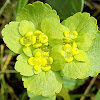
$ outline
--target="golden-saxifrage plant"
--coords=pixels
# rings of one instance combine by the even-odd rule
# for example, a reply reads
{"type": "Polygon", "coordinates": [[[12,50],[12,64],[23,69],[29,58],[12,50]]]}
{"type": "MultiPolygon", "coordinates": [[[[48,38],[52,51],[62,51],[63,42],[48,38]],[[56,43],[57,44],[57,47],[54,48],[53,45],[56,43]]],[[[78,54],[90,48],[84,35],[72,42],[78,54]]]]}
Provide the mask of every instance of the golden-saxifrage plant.
{"type": "Polygon", "coordinates": [[[17,61],[15,65],[15,70],[19,72],[22,76],[22,80],[24,84],[24,87],[28,89],[26,90],[30,93],[32,93],[35,95],[41,95],[45,97],[50,97],[56,95],[55,93],[59,93],[61,91],[63,83],[63,76],[74,79],[83,79],[89,76],[96,76],[100,71],[100,50],[99,52],[100,44],[100,33],[98,30],[97,22],[95,18],[94,17],[90,17],[90,13],[83,13],[79,12],[68,18],[60,23],[60,19],[55,10],[51,10],[53,9],[47,4],[43,4],[43,3],[38,1],[33,3],[26,6],[21,10],[17,16],[16,21],[11,22],[7,25],[5,27],[2,31],[3,39],[9,49],[18,54],[17,61]]]}

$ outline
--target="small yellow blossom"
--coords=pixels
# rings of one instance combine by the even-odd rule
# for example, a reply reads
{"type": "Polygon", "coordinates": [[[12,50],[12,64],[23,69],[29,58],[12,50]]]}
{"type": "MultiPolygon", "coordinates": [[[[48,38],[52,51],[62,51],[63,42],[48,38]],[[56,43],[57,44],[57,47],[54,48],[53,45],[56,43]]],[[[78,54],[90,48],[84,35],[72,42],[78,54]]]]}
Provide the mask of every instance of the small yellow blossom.
{"type": "Polygon", "coordinates": [[[33,66],[35,71],[38,71],[42,69],[43,71],[47,71],[51,69],[51,65],[53,62],[53,58],[51,57],[49,57],[49,53],[47,52],[36,51],[34,55],[34,57],[30,57],[28,60],[28,63],[32,66],[33,66]]]}
{"type": "Polygon", "coordinates": [[[26,35],[24,37],[20,38],[20,43],[25,46],[28,47],[28,46],[33,45],[33,47],[37,48],[42,46],[44,43],[44,45],[48,45],[48,37],[40,31],[38,30],[34,31],[36,32],[30,32],[26,33],[26,35]]]}
{"type": "Polygon", "coordinates": [[[70,31],[70,32],[66,30],[65,32],[64,30],[64,43],[63,50],[61,50],[61,53],[64,57],[66,62],[70,62],[74,60],[74,55],[75,55],[79,53],[79,49],[77,47],[77,43],[76,45],[75,39],[77,38],[78,34],[76,31],[70,31]]]}
{"type": "Polygon", "coordinates": [[[79,53],[79,51],[77,47],[77,45],[74,41],[72,44],[66,44],[63,46],[63,50],[61,50],[61,53],[64,57],[66,61],[66,62],[70,62],[73,61],[74,57],[74,55],[79,53]]]}
{"type": "Polygon", "coordinates": [[[78,34],[76,31],[70,31],[72,32],[65,31],[64,34],[64,38],[65,42],[69,43],[73,41],[73,40],[77,38],[78,34]]]}

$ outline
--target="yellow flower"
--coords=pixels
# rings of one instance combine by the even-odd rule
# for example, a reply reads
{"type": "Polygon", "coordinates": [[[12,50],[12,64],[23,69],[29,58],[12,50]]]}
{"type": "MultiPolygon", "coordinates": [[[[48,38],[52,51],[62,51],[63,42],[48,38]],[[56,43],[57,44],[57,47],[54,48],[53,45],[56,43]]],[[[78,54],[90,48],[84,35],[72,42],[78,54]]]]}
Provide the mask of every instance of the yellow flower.
{"type": "Polygon", "coordinates": [[[28,60],[28,63],[32,66],[33,66],[36,71],[38,71],[42,69],[43,71],[47,71],[51,69],[51,65],[53,62],[53,58],[51,57],[49,57],[49,53],[47,52],[36,51],[34,55],[34,57],[30,57],[28,60]]]}
{"type": "Polygon", "coordinates": [[[38,30],[34,31],[36,32],[30,32],[26,33],[26,35],[24,37],[20,38],[20,43],[25,46],[28,47],[28,46],[33,45],[33,47],[37,48],[42,46],[44,43],[44,45],[48,45],[48,37],[40,31],[38,30]]]}

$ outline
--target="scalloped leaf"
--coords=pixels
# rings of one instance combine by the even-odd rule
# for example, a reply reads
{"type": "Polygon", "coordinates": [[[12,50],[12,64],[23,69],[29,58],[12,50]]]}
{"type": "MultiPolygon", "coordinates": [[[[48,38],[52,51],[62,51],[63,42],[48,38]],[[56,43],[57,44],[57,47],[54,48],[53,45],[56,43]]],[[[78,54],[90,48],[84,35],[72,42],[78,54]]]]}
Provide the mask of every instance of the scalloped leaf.
{"type": "Polygon", "coordinates": [[[59,17],[58,15],[57,17],[57,14],[55,10],[51,10],[53,9],[47,4],[43,4],[42,2],[38,1],[36,2],[35,2],[32,4],[30,4],[26,6],[21,10],[17,16],[16,20],[19,21],[23,20],[27,20],[33,22],[37,29],[40,29],[41,21],[45,18],[53,18],[58,21],[60,22],[59,17]]]}
{"type": "Polygon", "coordinates": [[[47,19],[48,18],[44,19],[41,23],[41,31],[46,34],[49,38],[49,45],[53,46],[58,44],[62,44],[62,40],[64,36],[63,37],[63,32],[66,30],[68,30],[68,28],[60,24],[60,22],[59,22],[54,19],[51,18],[47,19]]]}
{"type": "Polygon", "coordinates": [[[87,53],[87,55],[91,62],[91,69],[89,73],[89,76],[93,76],[93,77],[97,75],[99,72],[100,74],[100,31],[99,31],[95,40],[94,41],[93,45],[87,53]]]}
{"type": "Polygon", "coordinates": [[[28,95],[30,98],[30,100],[56,100],[56,96],[51,97],[47,98],[49,97],[44,97],[40,95],[35,95],[32,93],[28,93],[28,95]]]}
{"type": "Polygon", "coordinates": [[[54,72],[51,70],[47,71],[49,72],[43,72],[43,71],[36,75],[35,75],[28,77],[24,77],[23,75],[22,79],[24,82],[24,87],[27,88],[27,91],[33,93],[35,95],[41,95],[46,97],[50,97],[54,95],[56,94],[54,93],[59,93],[61,91],[62,85],[62,77],[61,77],[59,72],[54,72]]]}
{"type": "Polygon", "coordinates": [[[9,49],[10,49],[14,52],[20,54],[22,51],[22,47],[24,47],[20,44],[19,40],[21,37],[21,36],[18,30],[19,22],[10,22],[9,24],[5,26],[5,27],[2,31],[3,39],[9,49]]]}
{"type": "Polygon", "coordinates": [[[26,76],[30,76],[34,75],[34,71],[33,67],[29,65],[27,61],[28,59],[28,57],[24,54],[22,54],[17,57],[17,62],[15,64],[15,70],[19,72],[21,73],[19,74],[26,76]]]}
{"type": "Polygon", "coordinates": [[[29,21],[25,20],[22,20],[20,23],[19,27],[19,31],[22,36],[23,36],[28,32],[34,32],[35,31],[35,27],[33,23],[29,21]]]}
{"type": "MultiPolygon", "coordinates": [[[[83,44],[83,42],[81,43],[80,39],[81,41],[81,36],[80,35],[84,34],[85,35],[89,35],[84,37],[87,38],[83,40],[85,41],[89,40],[90,43],[91,43],[91,42],[96,36],[98,30],[97,23],[96,19],[94,17],[90,17],[90,14],[88,13],[84,13],[78,12],[80,13],[77,13],[63,21],[62,24],[69,28],[70,31],[77,31],[78,33],[80,45],[83,44]]],[[[88,44],[87,44],[87,48],[85,46],[85,49],[87,49],[92,45],[90,44],[90,45],[88,44]]],[[[86,41],[85,45],[87,43],[87,42],[86,41]]]]}
{"type": "Polygon", "coordinates": [[[64,67],[61,71],[61,75],[66,76],[64,77],[75,79],[79,78],[80,79],[84,79],[87,75],[90,70],[90,61],[88,60],[84,62],[79,61],[81,62],[75,60],[69,63],[65,63],[64,67]]]}
{"type": "Polygon", "coordinates": [[[85,33],[87,33],[93,40],[96,36],[96,34],[98,30],[97,23],[96,19],[94,17],[90,17],[90,14],[85,12],[86,13],[82,13],[81,12],[77,13],[63,21],[62,24],[68,27],[70,31],[74,31],[73,30],[77,31],[79,35],[85,33]]]}

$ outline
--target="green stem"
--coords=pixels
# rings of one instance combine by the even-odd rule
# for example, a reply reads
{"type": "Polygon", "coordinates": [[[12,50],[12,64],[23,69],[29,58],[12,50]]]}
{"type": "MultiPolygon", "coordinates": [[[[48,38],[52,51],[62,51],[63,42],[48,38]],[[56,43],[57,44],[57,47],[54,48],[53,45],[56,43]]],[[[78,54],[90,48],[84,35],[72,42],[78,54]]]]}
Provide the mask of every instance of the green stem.
{"type": "MultiPolygon", "coordinates": [[[[4,74],[0,75],[0,80],[2,81],[1,84],[1,96],[2,100],[4,100],[4,89],[3,84],[4,80],[3,82],[4,78],[4,74]]],[[[3,57],[4,45],[1,45],[1,60],[0,58],[1,62],[0,60],[1,66],[1,68],[0,68],[2,72],[3,68],[3,60],[2,62],[3,57]]]]}
{"type": "Polygon", "coordinates": [[[0,74],[9,73],[19,73],[17,71],[13,70],[6,70],[4,71],[0,71],[0,74]]]}
{"type": "Polygon", "coordinates": [[[69,94],[65,89],[63,85],[62,88],[61,92],[56,95],[63,97],[64,100],[70,100],[70,98],[69,94]]]}
{"type": "Polygon", "coordinates": [[[3,6],[0,10],[0,17],[6,7],[10,1],[11,0],[6,0],[5,4],[3,6]]]}

